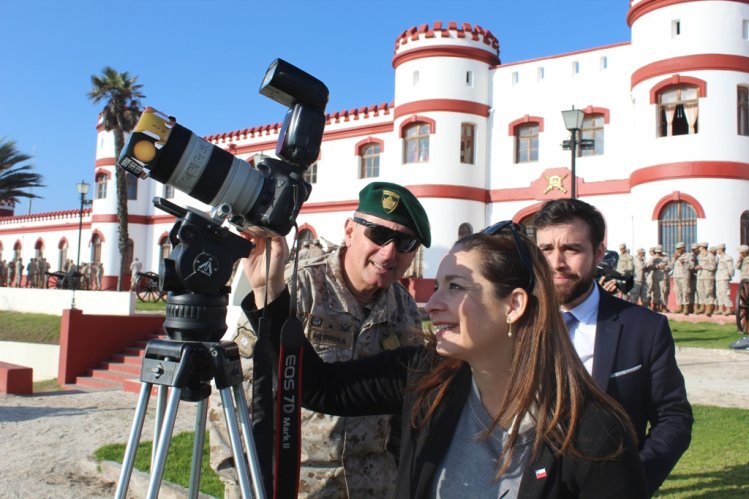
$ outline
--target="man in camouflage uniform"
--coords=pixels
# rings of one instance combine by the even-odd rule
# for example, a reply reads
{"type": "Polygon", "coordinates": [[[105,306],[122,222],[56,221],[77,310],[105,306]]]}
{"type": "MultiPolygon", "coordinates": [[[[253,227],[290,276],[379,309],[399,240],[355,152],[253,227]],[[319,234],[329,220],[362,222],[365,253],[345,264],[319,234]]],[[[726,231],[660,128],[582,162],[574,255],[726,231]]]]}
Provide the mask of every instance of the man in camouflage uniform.
{"type": "Polygon", "coordinates": [[[686,251],[686,246],[684,242],[678,242],[675,251],[671,264],[673,271],[673,278],[676,290],[676,299],[678,307],[677,313],[689,314],[691,303],[691,278],[694,267],[694,258],[692,253],[686,251]]]}
{"type": "Polygon", "coordinates": [[[715,277],[716,287],[716,314],[727,315],[731,315],[732,311],[732,306],[730,296],[730,288],[729,283],[735,271],[733,258],[725,252],[726,245],[722,243],[716,246],[717,265],[715,277]]]}
{"type": "Polygon", "coordinates": [[[749,279],[749,245],[739,245],[739,254],[737,258],[736,265],[736,269],[738,269],[740,275],[739,276],[740,281],[744,279],[749,279]]]}
{"type": "Polygon", "coordinates": [[[715,275],[716,264],[715,259],[712,254],[708,251],[708,245],[705,241],[699,243],[700,252],[697,257],[697,262],[695,266],[697,286],[696,287],[696,308],[695,313],[700,314],[704,313],[708,316],[712,315],[714,304],[712,297],[714,293],[715,275]]]}
{"type": "Polygon", "coordinates": [[[647,275],[645,256],[645,250],[639,247],[636,251],[636,256],[633,257],[633,286],[630,292],[628,301],[636,304],[639,300],[642,305],[647,308],[650,306],[650,299],[648,293],[646,281],[646,273],[647,275]]]}
{"type": "Polygon", "coordinates": [[[656,247],[651,247],[649,250],[649,256],[646,264],[646,268],[649,272],[646,276],[646,280],[651,309],[658,312],[661,308],[661,281],[663,278],[663,265],[662,258],[656,253],[656,247]]]}
{"type": "MultiPolygon", "coordinates": [[[[382,350],[421,341],[421,318],[415,301],[398,281],[410,265],[420,244],[429,247],[431,240],[428,220],[424,209],[410,191],[396,184],[377,182],[370,184],[359,193],[359,205],[353,216],[346,221],[344,243],[337,251],[316,259],[307,260],[298,272],[297,309],[307,337],[323,359],[330,362],[372,355],[382,350]]],[[[394,457],[387,450],[391,418],[387,416],[337,417],[302,410],[300,498],[393,497],[397,469],[394,457]]],[[[212,465],[225,483],[225,497],[238,497],[238,486],[222,411],[214,396],[209,414],[212,465]]],[[[244,357],[251,356],[256,337],[248,325],[238,328],[235,338],[244,357]]],[[[251,382],[244,385],[251,394],[251,382]]],[[[244,373],[251,376],[251,365],[244,373]]]]}
{"type": "Polygon", "coordinates": [[[662,245],[657,245],[655,249],[656,253],[661,260],[659,265],[662,273],[660,283],[659,281],[661,302],[658,312],[671,312],[668,308],[668,303],[670,294],[671,284],[670,280],[672,270],[668,256],[663,251],[662,245]]]}
{"type": "MultiPolygon", "coordinates": [[[[627,249],[626,244],[622,243],[619,246],[619,257],[617,263],[616,271],[624,276],[629,276],[633,274],[634,270],[633,256],[632,256],[627,249]]],[[[629,301],[629,297],[627,293],[620,293],[620,298],[626,301],[629,301]]]]}

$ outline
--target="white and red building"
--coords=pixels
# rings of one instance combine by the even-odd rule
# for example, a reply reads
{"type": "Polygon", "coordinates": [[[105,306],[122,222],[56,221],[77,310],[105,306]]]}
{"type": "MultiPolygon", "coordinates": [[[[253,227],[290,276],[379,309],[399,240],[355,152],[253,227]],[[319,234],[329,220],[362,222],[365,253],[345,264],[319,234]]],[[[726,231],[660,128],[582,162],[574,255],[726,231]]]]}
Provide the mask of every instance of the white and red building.
{"type": "MultiPolygon", "coordinates": [[[[609,248],[624,242],[631,248],[663,245],[670,254],[678,241],[725,243],[730,254],[749,239],[749,0],[632,0],[627,18],[632,41],[508,64],[500,64],[499,39],[486,28],[454,22],[427,24],[405,30],[394,42],[394,102],[329,113],[319,160],[306,173],[314,188],[298,219],[299,227],[313,236],[339,243],[345,218],[356,208],[358,191],[372,180],[392,181],[408,186],[424,204],[432,223],[432,247],[421,252],[413,276],[433,278],[440,260],[462,230],[476,230],[504,218],[527,223],[545,200],[569,195],[573,177],[571,153],[560,146],[570,136],[560,112],[574,107],[585,112],[581,138],[595,140],[595,149],[581,151],[574,161],[577,196],[597,206],[607,219],[609,248]]],[[[113,138],[100,127],[97,138],[92,207],[84,209],[81,261],[101,260],[105,268],[104,287],[114,288],[119,261],[114,178],[115,164],[113,138]]],[[[19,255],[25,262],[42,252],[56,270],[65,258],[75,258],[80,210],[0,218],[0,249],[3,260],[19,255]]],[[[167,236],[174,219],[152,207],[151,198],[165,195],[180,205],[208,207],[153,180],[132,182],[134,198],[129,203],[129,231],[134,253],[144,264],[144,270],[157,270],[160,259],[169,250],[167,236]]],[[[208,141],[247,160],[257,153],[273,155],[279,123],[207,136],[208,141]]]]}

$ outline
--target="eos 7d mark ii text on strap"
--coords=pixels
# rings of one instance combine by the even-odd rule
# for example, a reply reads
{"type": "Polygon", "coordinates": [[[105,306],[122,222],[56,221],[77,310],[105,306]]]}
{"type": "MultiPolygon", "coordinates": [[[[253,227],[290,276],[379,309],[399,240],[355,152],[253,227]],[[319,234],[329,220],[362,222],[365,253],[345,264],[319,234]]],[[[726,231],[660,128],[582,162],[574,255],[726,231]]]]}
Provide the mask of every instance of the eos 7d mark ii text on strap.
{"type": "Polygon", "coordinates": [[[302,375],[303,361],[304,335],[303,326],[297,315],[297,304],[296,282],[298,266],[298,254],[299,240],[295,238],[295,257],[290,292],[290,307],[289,316],[281,329],[281,343],[278,368],[278,388],[276,404],[275,487],[275,499],[297,498],[300,472],[302,375]]]}

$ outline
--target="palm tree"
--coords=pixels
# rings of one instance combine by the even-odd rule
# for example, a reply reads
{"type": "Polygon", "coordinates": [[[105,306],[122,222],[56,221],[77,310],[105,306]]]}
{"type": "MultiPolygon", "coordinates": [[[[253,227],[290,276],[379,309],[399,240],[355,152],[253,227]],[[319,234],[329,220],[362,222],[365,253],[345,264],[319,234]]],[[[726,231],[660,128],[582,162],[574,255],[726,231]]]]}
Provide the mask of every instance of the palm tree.
{"type": "MultiPolygon", "coordinates": [[[[142,85],[137,83],[138,76],[131,77],[127,72],[120,73],[110,67],[105,67],[100,75],[91,75],[92,90],[87,95],[95,104],[105,100],[105,105],[100,115],[105,130],[114,133],[115,157],[119,158],[125,142],[125,134],[131,132],[139,120],[141,113],[139,100],[146,96],[140,92],[142,85]]],[[[123,278],[126,252],[129,238],[128,231],[127,186],[126,172],[120,168],[116,168],[117,213],[119,222],[119,228],[118,247],[121,258],[117,290],[121,291],[123,278]]]]}
{"type": "Polygon", "coordinates": [[[0,202],[14,205],[19,201],[18,197],[33,198],[40,198],[27,189],[45,186],[41,183],[42,175],[33,172],[30,164],[17,166],[32,158],[30,156],[19,152],[16,148],[16,142],[12,140],[4,138],[0,138],[0,202]]]}

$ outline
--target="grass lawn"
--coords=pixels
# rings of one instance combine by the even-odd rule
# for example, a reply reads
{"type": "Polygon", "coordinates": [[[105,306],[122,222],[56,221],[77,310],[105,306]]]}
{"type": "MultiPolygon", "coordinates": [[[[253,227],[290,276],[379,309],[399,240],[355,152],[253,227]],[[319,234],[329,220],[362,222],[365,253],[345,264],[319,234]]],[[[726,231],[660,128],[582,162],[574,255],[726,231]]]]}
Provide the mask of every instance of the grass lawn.
{"type": "Polygon", "coordinates": [[[655,497],[672,498],[699,498],[703,499],[742,498],[749,498],[749,433],[746,428],[749,417],[749,410],[693,405],[695,420],[690,447],[681,459],[655,497]]]}
{"type": "Polygon", "coordinates": [[[135,307],[136,312],[158,312],[165,313],[166,308],[166,304],[164,301],[150,302],[144,302],[136,298],[135,307]]]}
{"type": "MultiPolygon", "coordinates": [[[[163,480],[180,485],[185,488],[189,487],[194,432],[185,432],[173,435],[167,455],[164,471],[163,480]]],[[[223,497],[224,487],[217,474],[210,468],[209,459],[209,443],[207,432],[204,443],[201,476],[200,491],[211,496],[219,498],[223,497]]],[[[93,455],[97,462],[104,461],[110,461],[122,463],[125,451],[126,443],[107,445],[96,450],[93,455]]],[[[141,441],[135,454],[134,468],[144,472],[149,472],[152,447],[152,441],[141,441]]]]}
{"type": "Polygon", "coordinates": [[[721,325],[708,322],[702,322],[696,323],[686,322],[670,321],[670,325],[676,346],[708,348],[727,349],[733,343],[742,337],[734,324],[721,325]]]}
{"type": "Polygon", "coordinates": [[[0,311],[0,341],[10,341],[49,344],[59,344],[60,336],[60,317],[54,315],[0,311]]]}

